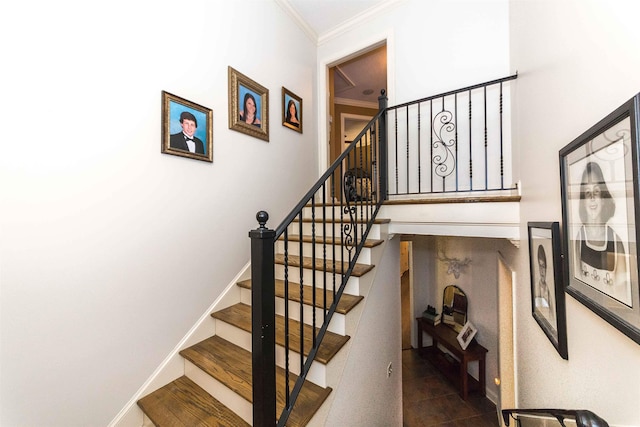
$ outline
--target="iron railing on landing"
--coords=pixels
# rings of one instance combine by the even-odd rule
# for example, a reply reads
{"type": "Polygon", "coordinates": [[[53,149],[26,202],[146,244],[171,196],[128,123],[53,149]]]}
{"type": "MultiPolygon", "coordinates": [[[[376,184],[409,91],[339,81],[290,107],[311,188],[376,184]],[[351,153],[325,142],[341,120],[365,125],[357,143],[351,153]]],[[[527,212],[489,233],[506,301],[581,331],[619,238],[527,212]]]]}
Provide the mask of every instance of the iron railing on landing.
{"type": "Polygon", "coordinates": [[[383,91],[379,99],[379,112],[313,186],[275,230],[267,228],[268,213],[258,212],[259,229],[251,230],[252,298],[253,426],[285,426],[358,258],[379,209],[389,195],[405,195],[441,192],[504,189],[510,177],[505,171],[505,153],[511,146],[504,143],[503,114],[504,84],[517,76],[511,76],[387,109],[387,99],[383,91]],[[283,290],[284,331],[276,331],[275,308],[276,275],[283,290]],[[282,390],[276,390],[276,341],[284,350],[282,390]],[[482,127],[480,148],[473,142],[477,117],[481,117],[482,127]],[[464,125],[456,119],[461,114],[457,104],[463,100],[469,107],[464,125]],[[276,416],[276,392],[285,397],[284,409],[276,416]],[[300,339],[290,339],[290,325],[299,322],[296,332],[300,339]],[[429,115],[429,126],[421,126],[423,113],[429,115]],[[496,90],[498,102],[494,111],[490,106],[496,90]],[[305,313],[304,302],[310,303],[313,308],[305,313]],[[290,311],[290,302],[297,304],[296,313],[290,311]],[[468,141],[460,137],[460,130],[469,135],[468,141]],[[472,106],[479,103],[482,107],[479,114],[472,106]],[[478,171],[482,171],[483,179],[476,182],[478,171]],[[291,387],[293,375],[299,377],[291,387]],[[476,100],[479,89],[482,101],[476,100]],[[498,162],[493,161],[497,150],[498,162]],[[388,123],[395,125],[387,131],[388,123]],[[495,133],[500,143],[494,141],[495,133]]]}
{"type": "Polygon", "coordinates": [[[510,121],[510,108],[502,108],[509,105],[511,92],[509,82],[517,78],[517,74],[508,77],[487,82],[402,104],[388,109],[389,139],[389,195],[413,195],[458,192],[514,189],[511,166],[510,121]]]}

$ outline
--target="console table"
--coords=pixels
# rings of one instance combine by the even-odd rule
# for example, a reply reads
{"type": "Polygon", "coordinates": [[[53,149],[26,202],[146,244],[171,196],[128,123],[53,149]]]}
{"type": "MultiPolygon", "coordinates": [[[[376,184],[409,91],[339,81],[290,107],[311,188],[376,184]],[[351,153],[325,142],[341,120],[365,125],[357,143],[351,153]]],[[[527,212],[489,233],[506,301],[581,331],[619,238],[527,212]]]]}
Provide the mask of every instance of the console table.
{"type": "Polygon", "coordinates": [[[457,333],[451,328],[444,324],[434,325],[422,317],[416,318],[418,325],[418,352],[432,363],[459,388],[459,392],[463,400],[467,399],[469,391],[476,390],[485,395],[486,382],[485,373],[485,358],[487,350],[474,339],[464,351],[457,340],[457,333]],[[479,368],[479,380],[476,380],[467,373],[468,363],[477,360],[479,368]],[[423,347],[422,332],[429,334],[433,340],[433,346],[423,347]],[[448,350],[457,360],[438,348],[438,344],[448,350]]]}

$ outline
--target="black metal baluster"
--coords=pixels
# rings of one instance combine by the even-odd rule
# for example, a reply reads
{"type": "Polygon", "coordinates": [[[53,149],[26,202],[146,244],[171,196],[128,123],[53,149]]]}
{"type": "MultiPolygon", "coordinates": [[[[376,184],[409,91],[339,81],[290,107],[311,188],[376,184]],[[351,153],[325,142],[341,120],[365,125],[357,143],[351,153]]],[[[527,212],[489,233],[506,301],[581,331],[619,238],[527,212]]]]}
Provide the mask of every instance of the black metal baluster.
{"type": "MultiPolygon", "coordinates": [[[[315,294],[317,288],[316,275],[317,270],[316,267],[316,230],[315,207],[315,195],[311,198],[312,220],[312,245],[311,249],[312,253],[311,259],[312,263],[312,285],[311,289],[312,297],[312,345],[315,346],[316,344],[316,314],[315,305],[316,301],[315,294]]],[[[302,295],[300,302],[302,308],[303,305],[302,295]]],[[[301,315],[304,311],[301,309],[301,315]]],[[[302,316],[301,319],[302,322],[302,316]]]]}
{"type": "Polygon", "coordinates": [[[396,190],[396,194],[400,194],[399,184],[398,161],[398,110],[396,110],[394,115],[395,129],[395,178],[396,190]]]}
{"type": "MultiPolygon", "coordinates": [[[[458,191],[459,189],[458,182],[459,178],[458,161],[458,127],[456,124],[455,131],[455,166],[456,170],[455,179],[455,190],[458,191]]],[[[455,123],[458,124],[458,113],[457,100],[458,92],[454,96],[455,119],[455,123]]]]}
{"type": "Polygon", "coordinates": [[[289,242],[288,231],[288,226],[284,231],[284,335],[285,341],[284,345],[285,357],[285,406],[290,407],[290,394],[291,392],[289,382],[290,367],[289,350],[289,253],[288,246],[289,242]]]}
{"type": "Polygon", "coordinates": [[[326,201],[326,190],[325,183],[323,183],[322,190],[322,217],[323,219],[322,224],[323,228],[322,232],[323,250],[323,285],[322,289],[323,295],[323,323],[326,319],[327,301],[326,297],[327,285],[327,249],[326,247],[327,239],[326,222],[327,224],[326,201]]]}
{"type": "Polygon", "coordinates": [[[301,210],[299,216],[300,227],[299,228],[299,275],[300,279],[299,288],[299,297],[300,305],[299,303],[300,311],[299,309],[300,335],[300,341],[299,345],[300,357],[300,366],[302,367],[304,364],[304,339],[303,304],[302,304],[304,292],[303,289],[304,283],[303,254],[304,256],[303,241],[303,210],[301,210]]]}
{"type": "Polygon", "coordinates": [[[433,183],[434,179],[433,162],[433,140],[434,132],[433,125],[434,121],[433,112],[433,100],[430,100],[430,106],[429,104],[430,114],[430,122],[431,126],[430,133],[430,149],[429,153],[430,171],[430,192],[433,193],[433,183]]]}
{"type": "MultiPolygon", "coordinates": [[[[446,190],[446,174],[443,174],[442,179],[442,191],[445,192],[446,190]]],[[[442,106],[441,113],[444,113],[445,109],[445,98],[443,97],[441,98],[442,106]]],[[[444,148],[446,149],[447,145],[446,141],[445,141],[440,137],[439,139],[444,148]]]]}
{"type": "Polygon", "coordinates": [[[417,119],[418,135],[417,140],[418,160],[418,194],[421,194],[421,137],[421,103],[418,103],[417,106],[418,110],[417,115],[417,119]]]}
{"type": "Polygon", "coordinates": [[[501,184],[499,188],[504,189],[504,173],[503,150],[503,82],[500,82],[499,107],[500,132],[500,180],[501,184]]]}
{"type": "Polygon", "coordinates": [[[410,195],[410,166],[409,159],[410,155],[409,150],[410,143],[409,138],[409,105],[406,108],[406,124],[405,128],[406,136],[406,193],[410,195]]]}
{"type": "Polygon", "coordinates": [[[489,189],[488,176],[488,145],[487,122],[487,99],[486,92],[487,86],[484,86],[483,90],[484,102],[484,150],[485,172],[485,190],[489,189]]]}
{"type": "Polygon", "coordinates": [[[473,175],[472,152],[472,107],[471,90],[469,90],[469,147],[469,172],[470,190],[473,190],[473,175]]]}

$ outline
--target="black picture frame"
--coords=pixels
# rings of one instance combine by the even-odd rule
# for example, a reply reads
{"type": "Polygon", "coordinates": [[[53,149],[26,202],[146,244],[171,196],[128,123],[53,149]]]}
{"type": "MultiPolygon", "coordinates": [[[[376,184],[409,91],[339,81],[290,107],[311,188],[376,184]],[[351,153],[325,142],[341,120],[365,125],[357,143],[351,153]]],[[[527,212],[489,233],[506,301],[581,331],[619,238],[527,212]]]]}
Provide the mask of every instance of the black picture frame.
{"type": "Polygon", "coordinates": [[[563,243],[566,292],[634,341],[640,345],[640,304],[638,274],[638,154],[638,119],[640,95],[638,93],[559,151],[563,221],[563,243]]]}
{"type": "Polygon", "coordinates": [[[169,154],[213,163],[213,110],[165,91],[162,91],[162,130],[161,153],[169,154]],[[192,141],[186,142],[184,132],[194,131],[192,141]],[[187,123],[191,123],[191,131],[186,130],[187,123]]]}
{"type": "Polygon", "coordinates": [[[559,222],[528,222],[529,254],[530,264],[532,316],[546,335],[563,359],[568,360],[565,296],[563,284],[563,273],[560,232],[559,222]]]}
{"type": "Polygon", "coordinates": [[[229,66],[228,69],[229,101],[229,128],[245,134],[250,135],[269,142],[269,93],[268,89],[236,70],[229,66]],[[255,110],[253,117],[246,115],[244,110],[246,103],[253,101],[253,106],[255,110]]]}

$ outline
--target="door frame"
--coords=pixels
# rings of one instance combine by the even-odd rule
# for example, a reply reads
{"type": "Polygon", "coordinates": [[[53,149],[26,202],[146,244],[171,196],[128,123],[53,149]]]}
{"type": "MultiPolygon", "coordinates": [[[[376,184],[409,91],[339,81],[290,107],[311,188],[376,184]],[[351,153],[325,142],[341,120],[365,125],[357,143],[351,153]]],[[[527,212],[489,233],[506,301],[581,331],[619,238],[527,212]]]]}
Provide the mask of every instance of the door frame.
{"type": "Polygon", "coordinates": [[[393,105],[395,90],[393,83],[395,79],[395,50],[393,33],[389,30],[365,40],[360,39],[342,42],[341,49],[318,59],[318,124],[318,176],[322,176],[330,164],[330,148],[331,116],[330,112],[332,99],[331,100],[329,70],[330,68],[343,62],[386,44],[387,64],[387,95],[389,105],[393,105]]]}

